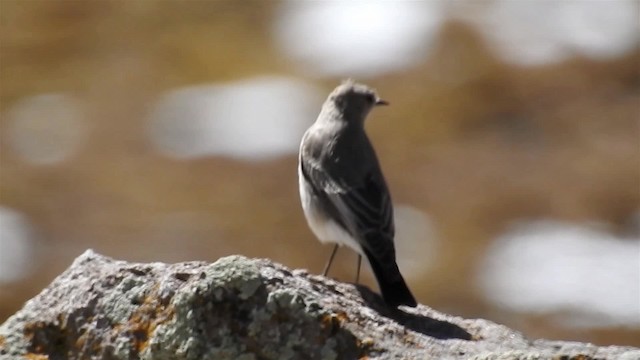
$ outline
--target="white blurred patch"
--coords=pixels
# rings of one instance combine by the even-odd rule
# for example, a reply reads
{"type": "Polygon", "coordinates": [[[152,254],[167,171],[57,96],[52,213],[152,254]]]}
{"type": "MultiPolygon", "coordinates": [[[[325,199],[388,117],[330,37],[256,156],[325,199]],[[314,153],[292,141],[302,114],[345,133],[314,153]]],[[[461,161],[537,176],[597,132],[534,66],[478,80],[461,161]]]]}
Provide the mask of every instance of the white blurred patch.
{"type": "Polygon", "coordinates": [[[434,264],[437,256],[439,238],[436,233],[433,223],[426,213],[416,208],[405,205],[394,205],[394,215],[396,231],[395,241],[397,262],[404,276],[409,279],[419,279],[422,275],[430,270],[434,264]]]}
{"type": "Polygon", "coordinates": [[[306,69],[316,74],[347,76],[372,75],[402,68],[417,62],[426,55],[438,27],[443,20],[442,1],[289,1],[282,4],[279,15],[275,23],[274,34],[276,41],[286,54],[306,65],[306,69]]]}
{"type": "Polygon", "coordinates": [[[302,135],[308,126],[312,124],[318,113],[323,99],[318,90],[305,82],[283,77],[260,77],[222,85],[195,86],[172,91],[163,97],[153,109],[149,125],[149,132],[152,142],[161,153],[178,158],[187,158],[216,155],[252,160],[266,159],[297,152],[302,135]]]}
{"type": "Polygon", "coordinates": [[[581,55],[596,59],[613,58],[637,46],[640,39],[640,24],[638,20],[639,6],[637,0],[585,1],[525,1],[497,0],[492,2],[482,3],[484,7],[471,14],[459,15],[477,26],[497,52],[506,61],[523,65],[536,65],[561,61],[576,55],[581,55]]]}
{"type": "Polygon", "coordinates": [[[0,284],[15,282],[23,279],[29,274],[31,269],[30,264],[35,263],[34,254],[34,245],[33,229],[29,224],[25,216],[14,210],[0,206],[0,284]]]}
{"type": "Polygon", "coordinates": [[[479,283],[486,297],[493,302],[517,312],[557,313],[568,313],[560,321],[578,326],[599,327],[626,325],[640,327],[640,239],[619,239],[610,234],[585,227],[549,221],[539,221],[520,225],[498,238],[489,251],[479,274],[479,283]]]}
{"type": "Polygon", "coordinates": [[[17,154],[29,163],[41,165],[52,164],[62,162],[75,153],[86,136],[86,129],[84,120],[84,110],[79,100],[69,95],[61,94],[44,94],[24,98],[8,111],[8,129],[5,135],[8,143],[17,154]]]}

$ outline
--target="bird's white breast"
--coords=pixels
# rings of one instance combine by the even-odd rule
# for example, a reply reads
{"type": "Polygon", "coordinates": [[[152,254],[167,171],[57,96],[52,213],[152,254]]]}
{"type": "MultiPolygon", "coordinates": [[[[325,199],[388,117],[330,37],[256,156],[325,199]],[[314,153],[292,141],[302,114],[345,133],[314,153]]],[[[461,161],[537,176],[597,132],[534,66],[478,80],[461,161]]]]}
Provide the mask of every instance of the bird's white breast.
{"type": "Polygon", "coordinates": [[[305,216],[310,228],[319,241],[323,243],[336,243],[340,245],[345,245],[357,252],[364,255],[361,247],[359,243],[337,223],[326,216],[316,205],[317,199],[313,199],[314,195],[302,172],[300,165],[298,169],[300,197],[305,216]]]}

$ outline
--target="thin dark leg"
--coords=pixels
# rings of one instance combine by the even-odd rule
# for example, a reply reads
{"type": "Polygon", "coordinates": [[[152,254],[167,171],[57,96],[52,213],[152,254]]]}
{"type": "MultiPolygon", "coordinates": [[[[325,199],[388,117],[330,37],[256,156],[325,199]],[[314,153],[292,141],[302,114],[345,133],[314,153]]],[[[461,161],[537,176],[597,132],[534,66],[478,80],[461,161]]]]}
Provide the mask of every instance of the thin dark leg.
{"type": "Polygon", "coordinates": [[[328,272],[333,260],[336,253],[338,249],[338,245],[337,243],[334,247],[329,259],[325,266],[323,273],[323,276],[327,276],[328,272]]]}
{"type": "Polygon", "coordinates": [[[360,269],[361,269],[362,255],[360,254],[358,254],[357,263],[357,268],[355,284],[357,285],[359,283],[360,269]]]}

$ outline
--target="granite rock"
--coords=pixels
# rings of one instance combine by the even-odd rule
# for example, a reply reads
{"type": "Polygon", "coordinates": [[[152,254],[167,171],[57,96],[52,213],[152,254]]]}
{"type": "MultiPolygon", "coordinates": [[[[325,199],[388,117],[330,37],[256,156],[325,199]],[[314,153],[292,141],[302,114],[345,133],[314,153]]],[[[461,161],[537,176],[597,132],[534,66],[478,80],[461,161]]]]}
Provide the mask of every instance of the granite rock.
{"type": "Polygon", "coordinates": [[[640,349],[614,346],[602,347],[582,343],[526,339],[523,335],[506,327],[481,319],[465,319],[438,312],[424,305],[413,308],[387,309],[379,296],[366,287],[343,283],[301,270],[292,270],[269,260],[232,256],[222,258],[214,263],[192,262],[173,264],[156,263],[144,264],[113,260],[89,250],[75,260],[69,268],[0,327],[0,359],[200,359],[447,359],[640,359],[640,349]]]}

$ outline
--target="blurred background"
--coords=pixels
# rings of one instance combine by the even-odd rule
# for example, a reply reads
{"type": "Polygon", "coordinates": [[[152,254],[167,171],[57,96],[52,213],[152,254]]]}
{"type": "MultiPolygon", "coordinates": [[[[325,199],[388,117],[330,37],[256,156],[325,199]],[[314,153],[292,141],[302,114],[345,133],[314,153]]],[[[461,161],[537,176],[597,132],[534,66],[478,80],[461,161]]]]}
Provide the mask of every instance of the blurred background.
{"type": "MultiPolygon", "coordinates": [[[[516,328],[528,336],[640,346],[640,3],[636,0],[507,1],[198,1],[32,1],[1,0],[0,13],[0,323],[17,310],[88,248],[119,259],[144,262],[214,261],[231,253],[270,259],[319,274],[332,248],[316,241],[305,222],[298,200],[296,157],[301,135],[315,119],[325,97],[343,78],[352,77],[373,86],[392,106],[372,112],[367,124],[395,200],[397,231],[396,243],[400,266],[419,301],[442,311],[468,317],[482,317],[516,328]]],[[[331,275],[345,281],[354,281],[356,256],[345,249],[338,254],[331,275]]],[[[367,268],[364,282],[377,289],[367,268]]]]}

